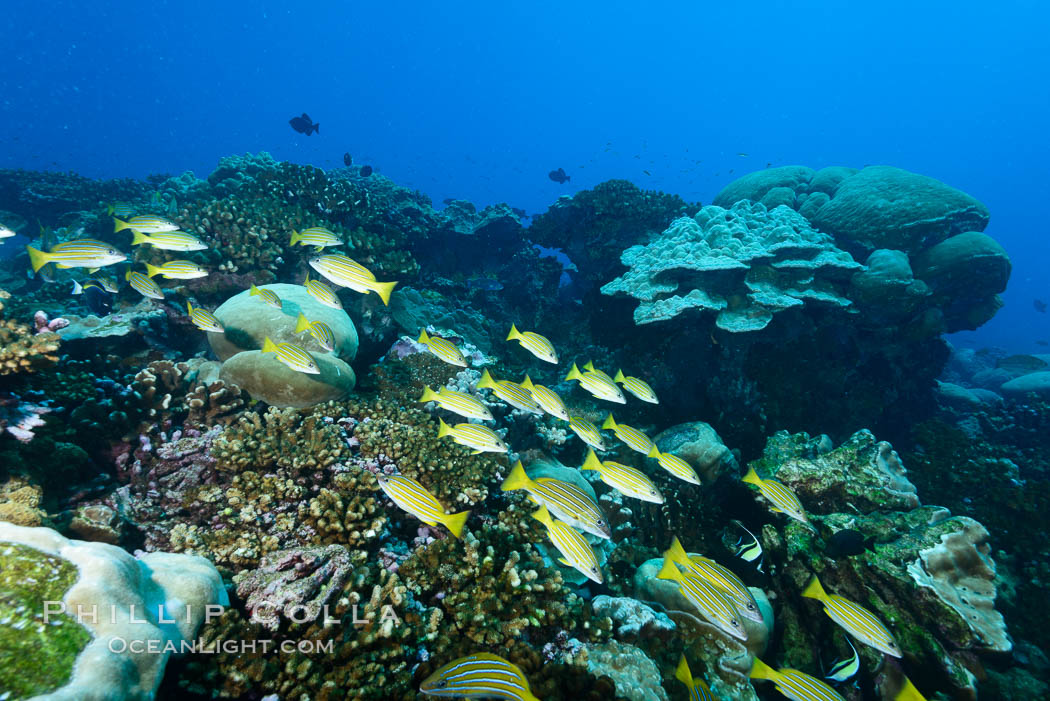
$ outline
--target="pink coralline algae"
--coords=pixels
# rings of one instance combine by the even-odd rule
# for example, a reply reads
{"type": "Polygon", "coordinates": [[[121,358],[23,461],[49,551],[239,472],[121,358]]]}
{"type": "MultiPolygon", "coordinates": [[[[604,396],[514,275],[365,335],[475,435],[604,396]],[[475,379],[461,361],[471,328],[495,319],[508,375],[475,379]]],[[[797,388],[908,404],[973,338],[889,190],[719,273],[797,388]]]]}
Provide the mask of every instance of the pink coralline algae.
{"type": "Polygon", "coordinates": [[[23,402],[16,394],[0,394],[0,431],[6,431],[20,441],[24,443],[29,442],[35,435],[33,429],[44,425],[43,415],[50,412],[50,408],[42,405],[23,402]]]}
{"type": "Polygon", "coordinates": [[[69,320],[64,318],[59,317],[49,320],[46,313],[41,310],[34,313],[34,325],[36,334],[56,332],[59,329],[69,326],[69,320]]]}

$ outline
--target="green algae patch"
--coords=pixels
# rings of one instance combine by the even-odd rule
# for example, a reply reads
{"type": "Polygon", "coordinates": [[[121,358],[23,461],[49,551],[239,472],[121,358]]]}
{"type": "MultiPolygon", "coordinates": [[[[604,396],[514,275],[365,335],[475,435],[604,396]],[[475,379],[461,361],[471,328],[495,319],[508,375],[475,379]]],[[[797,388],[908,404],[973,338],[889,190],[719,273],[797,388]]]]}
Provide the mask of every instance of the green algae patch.
{"type": "Polygon", "coordinates": [[[12,701],[54,691],[69,682],[76,658],[92,638],[91,633],[67,614],[49,615],[46,625],[44,621],[44,601],[61,601],[78,576],[78,569],[67,561],[21,544],[0,543],[0,688],[10,692],[12,701]]]}

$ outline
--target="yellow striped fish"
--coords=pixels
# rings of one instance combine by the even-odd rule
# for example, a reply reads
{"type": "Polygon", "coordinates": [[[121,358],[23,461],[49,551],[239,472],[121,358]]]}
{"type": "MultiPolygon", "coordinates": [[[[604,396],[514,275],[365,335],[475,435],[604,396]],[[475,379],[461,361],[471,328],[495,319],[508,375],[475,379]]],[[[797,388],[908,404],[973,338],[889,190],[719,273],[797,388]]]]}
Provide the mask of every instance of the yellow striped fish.
{"type": "Polygon", "coordinates": [[[378,474],[377,479],[380,487],[395,504],[429,526],[436,526],[441,522],[458,540],[470,511],[447,514],[441,503],[417,481],[402,475],[390,475],[378,474]]]}
{"type": "Polygon", "coordinates": [[[159,287],[152,279],[141,273],[130,269],[125,273],[125,278],[129,283],[132,288],[141,293],[144,297],[163,300],[164,296],[162,291],[159,287]]]}
{"type": "Polygon", "coordinates": [[[536,357],[549,363],[558,364],[558,356],[553,346],[549,340],[540,334],[533,332],[519,332],[513,323],[512,327],[506,339],[507,341],[518,340],[520,344],[536,357]]]}
{"type": "Polygon", "coordinates": [[[689,701],[718,701],[718,697],[713,694],[705,681],[701,678],[694,679],[684,654],[683,654],[676,670],[676,678],[684,684],[689,692],[689,701]]]}
{"type": "Polygon", "coordinates": [[[655,404],[659,403],[656,394],[646,382],[638,378],[630,376],[625,376],[619,369],[614,377],[613,381],[620,384],[637,398],[645,402],[655,404]]]}
{"type": "Polygon", "coordinates": [[[574,527],[601,538],[610,539],[611,533],[607,520],[602,511],[587,494],[577,487],[567,482],[551,478],[541,478],[534,480],[527,474],[519,459],[515,464],[510,473],[501,486],[501,491],[526,490],[534,502],[545,506],[558,518],[574,527]]]}
{"type": "Polygon", "coordinates": [[[349,288],[361,293],[375,292],[385,304],[389,304],[389,297],[397,282],[378,282],[372,272],[347,256],[339,254],[326,254],[315,256],[309,260],[309,264],[326,278],[337,285],[349,288]]]}
{"type": "Polygon", "coordinates": [[[173,231],[159,232],[152,235],[147,235],[141,232],[133,231],[132,245],[140,245],[147,244],[155,248],[166,250],[183,251],[206,250],[208,247],[195,236],[184,231],[173,231]]]}
{"type": "Polygon", "coordinates": [[[441,407],[466,418],[471,418],[489,421],[494,419],[491,412],[482,402],[472,395],[442,387],[435,393],[429,386],[425,386],[419,402],[437,402],[441,407]]]}
{"type": "Polygon", "coordinates": [[[651,439],[644,433],[630,426],[622,424],[618,424],[614,419],[613,415],[610,413],[602,424],[602,428],[608,430],[612,430],[618,439],[632,449],[647,456],[655,447],[651,439]]]}
{"type": "Polygon", "coordinates": [[[581,373],[574,362],[565,380],[578,380],[583,388],[597,398],[618,403],[627,403],[621,391],[605,373],[590,371],[581,373]]]}
{"type": "Polygon", "coordinates": [[[602,451],[608,450],[596,426],[591,422],[585,418],[578,416],[572,416],[569,420],[569,426],[585,443],[595,449],[602,451]]]}
{"type": "Polygon", "coordinates": [[[507,380],[495,381],[486,369],[477,384],[477,389],[490,389],[495,395],[508,404],[521,410],[536,414],[542,414],[543,410],[533,399],[530,391],[518,384],[507,380]]]}
{"type": "Polygon", "coordinates": [[[334,350],[335,343],[334,334],[331,328],[323,322],[319,321],[309,321],[301,312],[297,318],[297,323],[294,333],[298,334],[308,330],[314,338],[323,349],[330,352],[334,350]]]}
{"type": "Polygon", "coordinates": [[[474,449],[474,455],[486,452],[503,453],[508,452],[508,447],[494,430],[482,425],[467,423],[461,423],[451,427],[439,418],[439,426],[438,437],[451,436],[454,442],[474,449]]]}
{"type": "Polygon", "coordinates": [[[546,527],[548,537],[563,556],[558,561],[564,565],[574,568],[588,578],[597,583],[601,583],[603,579],[597,559],[592,549],[585,538],[564,522],[552,518],[545,506],[541,506],[538,510],[532,514],[533,518],[539,521],[546,527]]]}
{"type": "Polygon", "coordinates": [[[126,256],[111,245],[94,239],[79,239],[57,244],[46,252],[37,249],[27,245],[26,249],[29,255],[32,268],[35,273],[49,263],[55,263],[56,267],[65,269],[72,268],[87,268],[92,271],[105,266],[115,264],[126,260],[126,256]]]}
{"type": "Polygon", "coordinates": [[[343,241],[335,233],[324,227],[312,227],[299,232],[293,231],[291,235],[289,246],[293,246],[297,244],[304,246],[315,246],[317,251],[321,251],[325,246],[335,246],[342,245],[343,241]]]}
{"type": "Polygon", "coordinates": [[[253,283],[250,288],[250,296],[258,296],[267,304],[278,309],[282,309],[282,302],[276,293],[271,290],[263,288],[259,288],[255,285],[253,283]]]}
{"type": "Polygon", "coordinates": [[[105,291],[115,295],[119,291],[119,287],[116,278],[111,278],[113,277],[99,275],[95,278],[105,291]]]}
{"type": "Polygon", "coordinates": [[[135,208],[131,204],[123,202],[119,202],[108,205],[107,209],[107,215],[125,218],[134,215],[135,208]]]}
{"type": "Polygon", "coordinates": [[[597,457],[593,450],[589,450],[581,469],[598,471],[603,482],[625,495],[633,497],[651,503],[663,503],[664,498],[657,488],[648,478],[645,474],[634,468],[623,464],[611,461],[602,462],[597,457]]]}
{"type": "Polygon", "coordinates": [[[834,689],[825,683],[813,677],[798,670],[787,668],[775,670],[767,665],[755,656],[750,673],[750,678],[770,680],[774,682],[776,690],[794,701],[846,701],[834,689]]]}
{"type": "Polygon", "coordinates": [[[416,341],[426,346],[429,351],[436,356],[447,363],[461,367],[468,367],[468,364],[464,357],[457,347],[450,341],[440,337],[428,335],[424,328],[416,341]]]}
{"type": "Polygon", "coordinates": [[[676,536],[666,554],[677,564],[704,578],[727,593],[733,601],[738,612],[745,617],[761,623],[763,619],[754,596],[740,578],[735,575],[731,570],[708,558],[696,555],[689,555],[685,550],[676,536]]]}
{"type": "Polygon", "coordinates": [[[140,215],[132,218],[126,221],[113,216],[115,224],[114,233],[119,232],[126,229],[130,229],[134,232],[151,234],[175,231],[179,230],[179,226],[165,218],[157,215],[140,215]]]}
{"type": "Polygon", "coordinates": [[[589,361],[583,365],[583,371],[593,373],[604,381],[606,380],[610,383],[613,383],[613,378],[603,371],[595,367],[592,361],[589,361]]]}
{"type": "Polygon", "coordinates": [[[689,571],[683,573],[677,567],[669,555],[665,554],[662,568],[657,575],[658,578],[674,581],[678,584],[680,592],[696,607],[703,617],[725,633],[742,641],[747,639],[747,634],[733,601],[725,592],[704,578],[689,571]]]}
{"type": "Polygon", "coordinates": [[[559,395],[545,386],[533,384],[528,374],[520,385],[530,392],[534,401],[545,411],[551,415],[566,421],[570,420],[565,406],[559,395]]]}
{"type": "Polygon", "coordinates": [[[294,370],[307,374],[319,374],[320,370],[316,362],[308,352],[301,348],[289,343],[274,343],[269,337],[265,337],[261,353],[274,353],[279,361],[294,370]]]}
{"type": "Polygon", "coordinates": [[[661,453],[654,444],[647,456],[651,458],[656,458],[660,467],[676,477],[692,484],[700,485],[701,482],[695,470],[683,459],[670,453],[661,453]]]}
{"type": "Polygon", "coordinates": [[[214,315],[212,312],[202,308],[193,308],[191,303],[187,300],[187,311],[193,324],[199,329],[207,332],[224,333],[224,327],[214,315]]]}
{"type": "Polygon", "coordinates": [[[183,260],[169,261],[160,266],[156,266],[146,263],[147,273],[149,277],[160,275],[166,279],[194,279],[208,276],[208,271],[195,263],[183,260]]]}
{"type": "Polygon", "coordinates": [[[772,504],[772,511],[779,513],[784,513],[793,518],[812,527],[801,503],[793,491],[780,482],[774,479],[763,479],[758,476],[754,468],[750,468],[746,475],[742,478],[744,482],[758,486],[761,494],[772,504]]]}
{"type": "Polygon", "coordinates": [[[540,701],[531,691],[524,673],[516,666],[501,657],[487,653],[477,653],[449,663],[436,671],[423,681],[420,687],[420,692],[431,696],[499,699],[503,701],[540,701]]]}
{"type": "Polygon", "coordinates": [[[900,658],[902,654],[901,649],[886,626],[873,614],[867,609],[846,598],[836,595],[830,595],[825,592],[817,576],[815,574],[802,594],[803,597],[817,599],[823,603],[825,612],[829,617],[859,641],[893,657],[900,658]]]}
{"type": "Polygon", "coordinates": [[[322,304],[329,307],[341,310],[343,307],[334,290],[322,281],[318,280],[312,280],[308,273],[304,284],[309,294],[322,304]]]}

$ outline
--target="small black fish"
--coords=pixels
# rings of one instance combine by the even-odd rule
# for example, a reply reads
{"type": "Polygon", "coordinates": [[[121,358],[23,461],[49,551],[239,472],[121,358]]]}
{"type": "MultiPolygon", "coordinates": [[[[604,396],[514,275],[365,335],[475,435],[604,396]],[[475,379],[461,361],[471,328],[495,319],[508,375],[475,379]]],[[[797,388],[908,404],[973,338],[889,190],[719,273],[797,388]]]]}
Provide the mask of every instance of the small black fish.
{"type": "Polygon", "coordinates": [[[1045,340],[1037,340],[1035,341],[1036,345],[1043,346],[1043,347],[1050,346],[1050,342],[1049,342],[1045,340]]]}
{"type": "Polygon", "coordinates": [[[373,172],[373,168],[369,165],[365,165],[360,168],[360,177],[366,177],[370,176],[373,172]]]}
{"type": "Polygon", "coordinates": [[[301,116],[290,119],[289,123],[296,132],[304,134],[308,136],[314,133],[319,133],[319,123],[314,123],[307,113],[303,113],[301,116]]]}
{"type": "Polygon", "coordinates": [[[833,558],[846,557],[861,554],[874,543],[874,538],[867,538],[859,531],[852,529],[844,529],[836,532],[825,541],[826,553],[833,558]]]}
{"type": "Polygon", "coordinates": [[[1038,299],[1033,299],[1033,305],[1036,310],[1041,313],[1046,313],[1048,306],[1046,302],[1042,300],[1038,299]]]}
{"type": "Polygon", "coordinates": [[[643,170],[643,173],[648,176],[652,176],[651,175],[650,171],[646,170],[643,170]]]}
{"type": "Polygon", "coordinates": [[[73,281],[73,289],[71,294],[76,295],[82,295],[83,300],[92,312],[98,316],[106,316],[111,312],[112,304],[109,294],[108,295],[99,283],[93,281],[89,281],[82,285],[78,281],[73,281]]]}
{"type": "Polygon", "coordinates": [[[572,178],[568,175],[567,175],[563,168],[560,167],[556,170],[550,171],[548,175],[549,179],[560,184],[563,184],[572,178]]]}
{"type": "Polygon", "coordinates": [[[353,164],[353,160],[349,152],[343,153],[343,161],[344,165],[348,167],[353,164]]]}

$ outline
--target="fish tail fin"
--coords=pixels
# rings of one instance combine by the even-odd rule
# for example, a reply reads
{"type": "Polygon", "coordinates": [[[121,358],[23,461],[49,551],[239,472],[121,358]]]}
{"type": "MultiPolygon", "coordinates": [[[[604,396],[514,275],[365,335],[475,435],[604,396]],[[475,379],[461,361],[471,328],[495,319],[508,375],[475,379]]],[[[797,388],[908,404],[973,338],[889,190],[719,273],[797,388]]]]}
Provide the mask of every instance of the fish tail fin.
{"type": "Polygon", "coordinates": [[[659,459],[661,454],[655,443],[647,454],[647,457],[659,459]]]}
{"type": "Polygon", "coordinates": [[[539,521],[546,526],[549,527],[553,525],[551,517],[546,507],[541,505],[539,509],[531,514],[533,518],[539,521]]]}
{"type": "Polygon", "coordinates": [[[153,277],[162,272],[160,267],[147,263],[146,265],[148,277],[153,277]]]}
{"type": "Polygon", "coordinates": [[[193,313],[193,308],[191,303],[188,299],[187,302],[187,313],[190,315],[194,314],[193,313]]]}
{"type": "Polygon", "coordinates": [[[425,386],[421,397],[418,401],[423,402],[436,401],[439,395],[428,386],[425,386]]]}
{"type": "Polygon", "coordinates": [[[125,275],[124,277],[127,282],[131,279],[133,271],[129,266],[129,269],[125,271],[125,275]]]}
{"type": "Polygon", "coordinates": [[[589,448],[587,455],[583,464],[580,470],[600,470],[602,466],[600,461],[594,451],[595,450],[589,448]]]}
{"type": "Polygon", "coordinates": [[[376,282],[372,283],[371,288],[380,298],[385,305],[389,305],[389,301],[391,293],[398,283],[396,280],[392,282],[376,282]]]}
{"type": "MultiPolygon", "coordinates": [[[[125,221],[118,218],[114,216],[114,233],[130,228],[129,223],[125,221]]],[[[138,233],[133,230],[133,234],[138,233]]]]}
{"type": "Polygon", "coordinates": [[[533,383],[527,374],[524,379],[520,384],[520,386],[530,391],[535,387],[533,383]]]}
{"type": "Polygon", "coordinates": [[[506,339],[507,341],[521,339],[521,333],[516,329],[516,325],[512,324],[510,331],[506,339]]]}
{"type": "Polygon", "coordinates": [[[34,273],[39,271],[42,267],[48,263],[50,258],[49,254],[43,251],[36,249],[31,246],[27,245],[26,249],[29,255],[32,268],[34,273]]]}
{"type": "Polygon", "coordinates": [[[131,245],[140,245],[148,243],[148,239],[146,235],[136,230],[132,230],[132,240],[131,245]]]}
{"type": "Polygon", "coordinates": [[[811,579],[806,588],[803,590],[802,595],[804,597],[817,599],[822,601],[826,599],[827,596],[818,578],[815,574],[811,579]]]}
{"type": "Polygon", "coordinates": [[[510,473],[501,486],[501,491],[510,491],[528,488],[533,482],[526,473],[520,460],[518,460],[513,467],[510,473]]]}
{"type": "Polygon", "coordinates": [[[486,368],[477,384],[477,388],[481,389],[482,388],[494,389],[497,385],[486,368]]]}
{"type": "Polygon", "coordinates": [[[618,369],[614,377],[614,382],[619,383],[625,383],[625,377],[623,374],[621,369],[618,369]]]}
{"type": "Polygon", "coordinates": [[[681,579],[681,574],[672,559],[667,555],[665,555],[662,566],[656,577],[662,579],[676,581],[681,579]]]}
{"type": "Polygon", "coordinates": [[[750,670],[749,677],[754,678],[776,681],[781,676],[779,672],[762,662],[759,658],[755,657],[750,670]]]}
{"type": "Polygon", "coordinates": [[[759,485],[761,484],[761,480],[758,476],[754,468],[752,466],[748,471],[742,479],[742,481],[750,484],[759,485]]]}
{"type": "Polygon", "coordinates": [[[444,517],[444,524],[455,538],[459,539],[468,516],[469,516],[469,510],[447,515],[444,517]]]}
{"type": "Polygon", "coordinates": [[[451,427],[439,417],[439,421],[438,438],[445,437],[443,436],[453,435],[451,427]]]}
{"type": "Polygon", "coordinates": [[[112,216],[115,210],[115,206],[111,204],[107,206],[107,215],[108,215],[112,216]]]}
{"type": "Polygon", "coordinates": [[[925,701],[925,697],[921,694],[907,677],[905,677],[903,686],[895,696],[893,701],[925,701]]]}
{"type": "Polygon", "coordinates": [[[313,125],[313,129],[314,133],[319,133],[319,123],[314,123],[313,125]]]}
{"type": "Polygon", "coordinates": [[[676,669],[676,678],[691,689],[693,685],[693,678],[685,656],[683,653],[676,669]]]}
{"type": "Polygon", "coordinates": [[[617,429],[617,424],[614,419],[612,414],[610,412],[606,418],[602,425],[602,429],[613,430],[617,429]]]}
{"type": "Polygon", "coordinates": [[[589,360],[588,362],[584,364],[583,369],[586,371],[592,371],[592,373],[595,369],[592,361],[589,360]]]}
{"type": "Polygon", "coordinates": [[[675,562],[684,565],[688,565],[690,561],[687,553],[676,535],[670,547],[665,553],[665,557],[668,557],[675,562]]]}
{"type": "Polygon", "coordinates": [[[301,234],[293,229],[290,239],[289,246],[294,245],[302,239],[301,234]]]}
{"type": "Polygon", "coordinates": [[[310,328],[310,323],[303,313],[299,312],[297,319],[297,323],[295,328],[294,333],[300,333],[310,328]]]}
{"type": "Polygon", "coordinates": [[[564,380],[579,380],[582,376],[578,368],[574,362],[573,364],[564,380]]]}
{"type": "Polygon", "coordinates": [[[261,294],[261,292],[259,288],[253,283],[252,283],[250,287],[250,296],[257,296],[261,294]]]}
{"type": "Polygon", "coordinates": [[[79,295],[83,293],[83,288],[81,284],[77,281],[73,279],[73,287],[71,293],[73,295],[79,295]]]}
{"type": "Polygon", "coordinates": [[[422,329],[418,338],[417,342],[426,344],[430,341],[430,337],[427,333],[425,329],[422,329]]]}
{"type": "Polygon", "coordinates": [[[265,353],[275,352],[278,350],[277,346],[268,336],[264,338],[264,343],[262,348],[262,352],[265,353]]]}

